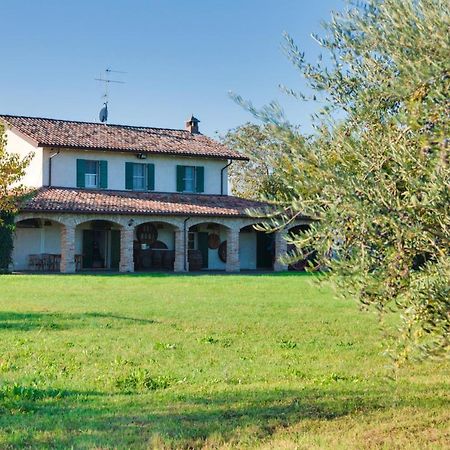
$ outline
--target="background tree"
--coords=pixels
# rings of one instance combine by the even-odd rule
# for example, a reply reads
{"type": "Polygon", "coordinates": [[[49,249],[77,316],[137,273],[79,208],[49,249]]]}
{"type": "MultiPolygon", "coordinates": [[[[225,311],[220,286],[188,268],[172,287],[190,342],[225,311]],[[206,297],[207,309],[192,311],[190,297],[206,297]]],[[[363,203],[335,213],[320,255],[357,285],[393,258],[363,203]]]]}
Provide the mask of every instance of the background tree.
{"type": "Polygon", "coordinates": [[[20,181],[25,174],[25,170],[34,155],[30,154],[23,158],[16,154],[6,152],[6,137],[3,126],[0,123],[0,272],[7,270],[10,263],[13,246],[14,216],[17,211],[19,199],[25,194],[25,187],[20,184],[20,181]]]}
{"type": "Polygon", "coordinates": [[[290,149],[284,139],[280,139],[276,132],[276,125],[270,124],[259,124],[247,123],[228,132],[222,139],[224,144],[248,158],[248,162],[235,160],[229,169],[229,175],[233,195],[251,199],[259,199],[261,196],[275,198],[280,195],[280,191],[285,183],[279,179],[279,167],[288,165],[290,149]]]}
{"type": "MultiPolygon", "coordinates": [[[[310,64],[291,38],[286,35],[286,52],[305,78],[322,108],[315,118],[316,133],[314,139],[307,141],[284,122],[277,107],[256,111],[247,103],[247,107],[263,120],[276,125],[271,127],[272,139],[285,143],[289,150],[290,166],[278,165],[279,156],[269,160],[278,174],[278,182],[283,184],[274,200],[279,216],[272,219],[270,227],[281,227],[301,213],[317,219],[309,231],[292,239],[299,251],[311,246],[318,250],[322,264],[330,268],[332,278],[343,287],[342,292],[355,295],[368,307],[375,307],[379,312],[393,311],[401,317],[402,326],[395,338],[394,353],[398,361],[414,356],[448,355],[450,346],[450,198],[449,138],[450,26],[449,2],[442,0],[373,0],[355,5],[342,14],[335,14],[331,22],[325,25],[325,36],[315,38],[327,53],[323,63],[310,64]]],[[[312,98],[290,90],[299,100],[312,98]]]]}

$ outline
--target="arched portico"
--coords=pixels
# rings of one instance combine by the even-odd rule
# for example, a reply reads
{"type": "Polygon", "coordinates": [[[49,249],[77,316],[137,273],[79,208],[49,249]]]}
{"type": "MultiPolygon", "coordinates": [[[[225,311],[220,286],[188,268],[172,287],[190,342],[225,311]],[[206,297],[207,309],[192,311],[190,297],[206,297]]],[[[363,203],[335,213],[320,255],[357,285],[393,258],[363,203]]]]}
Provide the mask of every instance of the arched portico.
{"type": "MultiPolygon", "coordinates": [[[[304,257],[299,259],[293,263],[289,264],[288,270],[299,271],[305,271],[309,267],[311,267],[311,263],[313,263],[315,267],[317,263],[316,255],[317,257],[317,253],[315,249],[311,247],[312,248],[307,248],[302,251],[304,257]]],[[[292,237],[297,236],[309,230],[310,228],[310,223],[303,223],[299,224],[294,224],[288,229],[287,234],[288,237],[292,237]]],[[[287,244],[287,252],[290,253],[295,250],[295,246],[292,244],[287,244]]]]}
{"type": "Polygon", "coordinates": [[[255,226],[261,225],[260,221],[255,223],[241,227],[239,236],[240,244],[240,261],[242,270],[272,270],[274,265],[275,255],[275,237],[276,233],[268,233],[262,230],[258,230],[255,226]]]}
{"type": "Polygon", "coordinates": [[[230,272],[239,271],[239,228],[232,221],[200,218],[198,218],[189,223],[187,237],[187,250],[189,270],[193,271],[202,270],[224,270],[230,272]]]}
{"type": "Polygon", "coordinates": [[[150,220],[144,221],[140,220],[135,228],[133,243],[134,269],[142,271],[174,270],[176,251],[177,232],[180,230],[176,221],[164,220],[150,220]]]}
{"type": "Polygon", "coordinates": [[[14,244],[12,258],[14,262],[14,270],[24,271],[29,270],[36,271],[59,271],[61,258],[61,231],[64,226],[61,222],[36,215],[20,215],[16,217],[15,224],[14,244]]]}
{"type": "Polygon", "coordinates": [[[121,223],[111,220],[93,218],[89,220],[77,220],[74,229],[74,250],[75,270],[119,270],[121,250],[121,232],[123,227],[121,223]]]}
{"type": "Polygon", "coordinates": [[[237,272],[241,270],[272,269],[276,271],[289,269],[281,260],[288,250],[286,239],[289,233],[307,225],[309,221],[297,221],[284,229],[271,234],[255,230],[254,226],[261,223],[261,219],[249,217],[219,216],[208,216],[109,214],[86,214],[47,212],[21,213],[15,218],[18,225],[17,233],[33,235],[28,241],[33,243],[28,246],[26,237],[22,237],[14,252],[22,251],[23,255],[15,255],[16,270],[28,270],[28,254],[53,254],[59,257],[61,272],[70,273],[83,269],[116,270],[123,272],[131,272],[135,270],[172,270],[182,272],[189,270],[224,270],[230,272],[237,272]],[[150,232],[157,236],[142,237],[141,233],[150,232]],[[142,261],[142,252],[147,252],[147,262],[142,261]],[[197,254],[197,262],[193,261],[192,253],[197,254]],[[200,263],[198,257],[199,251],[202,257],[200,263]],[[154,265],[152,253],[156,255],[154,265]],[[163,257],[163,252],[167,252],[167,257],[163,257]],[[150,229],[144,232],[145,227],[150,229]]]}
{"type": "Polygon", "coordinates": [[[297,221],[284,228],[272,232],[268,232],[258,229],[258,225],[262,225],[261,221],[253,221],[244,225],[240,229],[240,262],[242,270],[261,270],[288,271],[288,266],[282,260],[288,251],[288,245],[286,240],[289,234],[297,230],[307,228],[309,222],[305,220],[303,221],[297,221]]]}

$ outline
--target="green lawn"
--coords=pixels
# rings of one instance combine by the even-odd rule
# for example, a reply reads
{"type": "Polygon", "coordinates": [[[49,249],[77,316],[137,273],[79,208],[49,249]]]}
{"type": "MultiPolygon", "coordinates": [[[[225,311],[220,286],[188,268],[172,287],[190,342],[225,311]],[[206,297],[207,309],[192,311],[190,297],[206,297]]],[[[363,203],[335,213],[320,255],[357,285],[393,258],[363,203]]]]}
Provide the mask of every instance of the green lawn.
{"type": "Polygon", "coordinates": [[[292,274],[278,275],[206,276],[135,275],[115,276],[54,276],[24,275],[0,277],[0,448],[46,447],[59,448],[355,448],[444,448],[450,442],[449,363],[423,363],[415,367],[404,367],[393,379],[388,360],[382,354],[382,335],[375,314],[359,311],[355,301],[334,299],[331,290],[314,284],[311,277],[292,274]]]}

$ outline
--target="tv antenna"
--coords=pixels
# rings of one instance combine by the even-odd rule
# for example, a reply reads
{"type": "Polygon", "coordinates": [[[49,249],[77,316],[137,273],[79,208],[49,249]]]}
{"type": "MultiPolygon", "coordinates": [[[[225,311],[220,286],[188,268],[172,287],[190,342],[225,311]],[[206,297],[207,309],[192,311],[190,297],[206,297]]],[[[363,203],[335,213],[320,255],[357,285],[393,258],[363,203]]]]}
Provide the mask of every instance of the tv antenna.
{"type": "Polygon", "coordinates": [[[116,80],[110,79],[110,74],[113,73],[121,74],[125,74],[128,72],[112,70],[111,68],[106,68],[105,71],[104,77],[100,76],[99,78],[95,78],[95,80],[104,83],[104,92],[102,96],[103,101],[104,105],[99,114],[99,119],[102,123],[106,123],[108,119],[108,113],[109,91],[109,83],[125,84],[125,82],[120,80],[116,80]]]}

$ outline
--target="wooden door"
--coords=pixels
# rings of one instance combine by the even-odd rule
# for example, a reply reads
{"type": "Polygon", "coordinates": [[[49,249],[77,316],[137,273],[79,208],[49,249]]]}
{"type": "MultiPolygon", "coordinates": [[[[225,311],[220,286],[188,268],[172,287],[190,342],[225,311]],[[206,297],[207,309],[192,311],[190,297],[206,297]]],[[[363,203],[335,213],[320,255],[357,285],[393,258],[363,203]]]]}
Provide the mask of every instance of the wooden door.
{"type": "Polygon", "coordinates": [[[83,230],[83,239],[82,248],[83,260],[82,258],[83,264],[83,268],[88,269],[92,268],[93,262],[93,258],[94,236],[94,230],[83,230]]]}
{"type": "Polygon", "coordinates": [[[110,268],[113,269],[119,269],[120,255],[120,230],[111,230],[111,253],[110,251],[111,259],[110,268]]]}
{"type": "Polygon", "coordinates": [[[273,266],[274,240],[273,235],[262,232],[257,232],[257,268],[265,269],[272,268],[273,266]]]}

